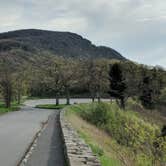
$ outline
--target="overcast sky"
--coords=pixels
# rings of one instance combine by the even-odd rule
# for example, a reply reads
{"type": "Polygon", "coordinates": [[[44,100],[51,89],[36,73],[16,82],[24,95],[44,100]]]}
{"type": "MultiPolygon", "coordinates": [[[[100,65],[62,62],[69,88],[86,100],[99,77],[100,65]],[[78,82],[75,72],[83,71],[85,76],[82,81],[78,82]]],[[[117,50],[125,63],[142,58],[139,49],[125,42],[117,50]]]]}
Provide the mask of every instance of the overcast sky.
{"type": "Polygon", "coordinates": [[[124,56],[132,60],[142,63],[152,65],[161,65],[166,67],[166,0],[0,0],[0,32],[5,32],[10,30],[34,28],[61,31],[69,31],[77,33],[90,40],[95,44],[109,46],[117,50],[124,56]]]}

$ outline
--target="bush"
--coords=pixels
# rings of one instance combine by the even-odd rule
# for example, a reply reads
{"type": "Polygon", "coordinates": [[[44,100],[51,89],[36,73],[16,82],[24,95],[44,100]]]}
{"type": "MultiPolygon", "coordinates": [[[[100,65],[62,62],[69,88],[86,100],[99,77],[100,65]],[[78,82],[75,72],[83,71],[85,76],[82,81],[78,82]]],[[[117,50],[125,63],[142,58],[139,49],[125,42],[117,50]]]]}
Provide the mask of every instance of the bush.
{"type": "Polygon", "coordinates": [[[166,104],[166,88],[164,89],[163,89],[159,98],[159,102],[162,103],[166,104]]]}
{"type": "Polygon", "coordinates": [[[89,107],[85,108],[87,109],[82,109],[80,112],[81,117],[86,120],[89,121],[97,126],[101,126],[99,127],[106,125],[108,123],[109,119],[109,110],[108,105],[105,104],[101,102],[101,103],[90,104],[89,107]]]}
{"type": "Polygon", "coordinates": [[[166,145],[164,138],[159,138],[160,132],[161,134],[160,128],[156,125],[146,122],[138,117],[134,112],[127,110],[129,111],[124,111],[119,108],[115,103],[110,104],[104,103],[100,102],[102,103],[95,103],[86,105],[86,107],[80,107],[79,110],[79,115],[84,119],[96,125],[97,126],[102,128],[109,134],[120,144],[127,147],[131,148],[134,153],[135,156],[137,156],[137,160],[140,160],[139,163],[145,163],[142,160],[150,157],[150,161],[148,161],[147,164],[150,162],[150,163],[161,160],[161,161],[165,159],[166,157],[166,145]]]}

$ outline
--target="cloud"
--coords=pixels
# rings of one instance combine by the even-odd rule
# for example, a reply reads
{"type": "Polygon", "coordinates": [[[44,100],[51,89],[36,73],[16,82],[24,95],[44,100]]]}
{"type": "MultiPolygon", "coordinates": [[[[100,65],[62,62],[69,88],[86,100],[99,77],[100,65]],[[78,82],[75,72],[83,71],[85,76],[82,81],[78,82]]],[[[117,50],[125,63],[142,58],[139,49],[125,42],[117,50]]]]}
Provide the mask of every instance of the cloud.
{"type": "Polygon", "coordinates": [[[164,57],[165,52],[166,34],[166,1],[164,0],[114,0],[95,0],[91,1],[87,0],[39,0],[1,0],[0,13],[0,19],[1,23],[0,30],[1,32],[10,30],[26,28],[37,28],[62,31],[71,31],[78,33],[91,40],[96,44],[101,45],[106,45],[114,48],[119,51],[128,58],[133,60],[137,60],[142,63],[153,64],[153,65],[157,64],[166,66],[166,61],[164,57]]]}
{"type": "Polygon", "coordinates": [[[67,31],[69,30],[75,32],[75,31],[79,32],[84,31],[87,27],[87,20],[84,18],[74,17],[76,18],[72,17],[74,18],[66,17],[60,17],[49,21],[48,24],[50,29],[60,29],[62,31],[67,31]]]}
{"type": "Polygon", "coordinates": [[[14,16],[10,15],[12,16],[9,16],[5,17],[7,16],[1,17],[0,16],[1,27],[5,27],[3,28],[8,27],[15,26],[16,22],[18,22],[18,21],[20,17],[17,15],[12,15],[14,16]]]}

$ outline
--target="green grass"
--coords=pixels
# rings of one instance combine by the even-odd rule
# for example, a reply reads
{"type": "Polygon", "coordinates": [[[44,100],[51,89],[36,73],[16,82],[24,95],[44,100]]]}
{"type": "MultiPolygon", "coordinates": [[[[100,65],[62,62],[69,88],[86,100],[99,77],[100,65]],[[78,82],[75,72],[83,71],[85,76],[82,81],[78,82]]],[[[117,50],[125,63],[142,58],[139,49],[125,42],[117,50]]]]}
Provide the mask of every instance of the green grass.
{"type": "Polygon", "coordinates": [[[7,112],[18,111],[20,107],[20,104],[19,106],[16,102],[12,102],[11,107],[10,108],[6,108],[4,103],[0,102],[0,114],[6,113],[7,112]]]}
{"type": "Polygon", "coordinates": [[[103,166],[120,166],[122,165],[120,161],[116,159],[109,157],[111,156],[106,155],[106,154],[102,148],[100,147],[98,146],[100,145],[95,144],[94,140],[86,133],[84,133],[80,131],[79,132],[80,137],[84,139],[85,141],[90,147],[92,151],[99,159],[102,165],[103,166]]]}
{"type": "Polygon", "coordinates": [[[45,104],[41,105],[36,105],[36,108],[45,109],[62,109],[67,106],[66,104],[62,104],[58,105],[54,104],[45,104]]]}
{"type": "Polygon", "coordinates": [[[111,158],[105,155],[101,156],[100,158],[102,166],[120,166],[121,165],[119,161],[111,158]]]}

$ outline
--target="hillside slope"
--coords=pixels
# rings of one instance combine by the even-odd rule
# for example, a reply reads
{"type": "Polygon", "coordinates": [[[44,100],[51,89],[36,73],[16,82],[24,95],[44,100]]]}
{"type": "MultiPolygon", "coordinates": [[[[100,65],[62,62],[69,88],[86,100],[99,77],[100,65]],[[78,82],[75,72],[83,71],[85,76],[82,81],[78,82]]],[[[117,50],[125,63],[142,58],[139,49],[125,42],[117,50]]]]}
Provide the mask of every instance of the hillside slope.
{"type": "Polygon", "coordinates": [[[25,30],[20,30],[3,33],[0,33],[0,52],[5,52],[9,51],[13,49],[20,49],[29,53],[36,53],[46,51],[51,53],[54,54],[66,57],[91,58],[107,58],[112,59],[125,60],[125,58],[119,53],[113,49],[108,47],[100,46],[98,47],[92,44],[89,40],[85,39],[79,35],[75,34],[76,33],[64,32],[48,31],[42,30],[29,29],[25,30]]]}

